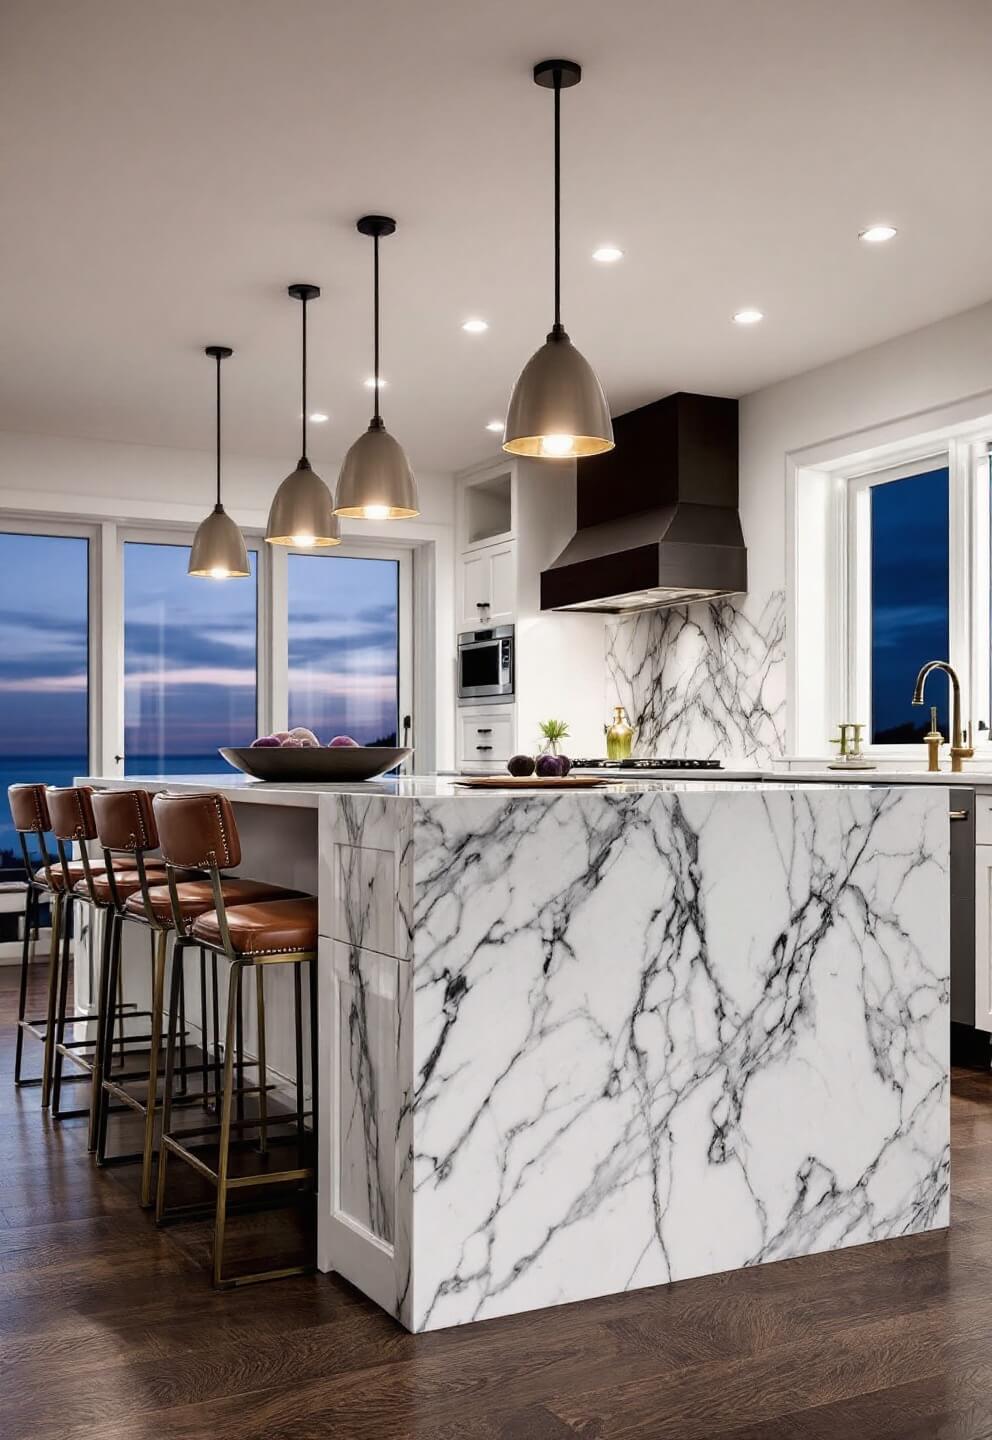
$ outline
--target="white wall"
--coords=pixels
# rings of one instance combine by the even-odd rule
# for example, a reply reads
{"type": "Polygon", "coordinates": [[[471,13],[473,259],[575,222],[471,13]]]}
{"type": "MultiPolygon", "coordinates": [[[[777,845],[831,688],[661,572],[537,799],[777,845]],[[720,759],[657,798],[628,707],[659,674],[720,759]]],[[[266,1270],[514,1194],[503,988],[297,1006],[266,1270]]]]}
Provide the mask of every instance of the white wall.
{"type": "MultiPolygon", "coordinates": [[[[40,436],[0,431],[0,509],[32,512],[38,509],[95,519],[113,517],[129,521],[196,525],[212,507],[215,465],[213,452],[179,450],[64,437],[40,436]]],[[[269,504],[276,487],[295,466],[295,454],[279,458],[247,456],[229,452],[224,455],[223,477],[225,506],[239,523],[249,529],[264,530],[269,504]]],[[[382,538],[417,535],[425,525],[453,526],[453,487],[450,475],[417,473],[422,509],[421,518],[405,529],[398,521],[382,538]]],[[[333,487],[340,465],[318,462],[315,467],[333,487]]],[[[342,525],[343,534],[369,536],[369,526],[346,521],[342,525]]]]}
{"type": "MultiPolygon", "coordinates": [[[[989,409],[988,391],[992,388],[992,302],[753,393],[742,400],[740,418],[742,521],[749,554],[749,592],[758,602],[790,582],[790,509],[786,483],[790,459],[803,461],[798,452],[836,450],[837,454],[858,452],[884,428],[892,439],[932,429],[933,415],[957,406],[962,415],[971,408],[977,414],[989,409]]],[[[797,493],[794,506],[807,517],[803,545],[794,560],[805,587],[811,567],[822,565],[823,549],[815,546],[816,526],[822,523],[822,497],[797,493]]],[[[797,654],[793,623],[787,630],[787,665],[794,688],[802,685],[805,695],[817,681],[816,666],[803,671],[802,654],[797,654]]],[[[789,749],[794,745],[794,716],[790,714],[789,749]]],[[[829,714],[832,697],[822,696],[823,709],[829,714]]],[[[830,580],[821,571],[815,577],[821,587],[830,580]]],[[[780,684],[786,685],[786,668],[781,666],[780,684]]]]}

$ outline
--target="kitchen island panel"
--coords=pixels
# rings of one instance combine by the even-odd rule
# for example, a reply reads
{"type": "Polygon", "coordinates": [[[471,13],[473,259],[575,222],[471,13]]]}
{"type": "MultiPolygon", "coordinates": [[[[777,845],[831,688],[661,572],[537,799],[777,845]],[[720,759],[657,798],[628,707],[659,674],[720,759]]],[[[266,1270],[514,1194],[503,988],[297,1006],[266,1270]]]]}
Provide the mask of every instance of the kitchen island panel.
{"type": "Polygon", "coordinates": [[[925,790],[834,791],[558,796],[483,805],[479,800],[424,804],[415,839],[414,1326],[432,1328],[947,1224],[948,1147],[947,802],[925,790]]]}

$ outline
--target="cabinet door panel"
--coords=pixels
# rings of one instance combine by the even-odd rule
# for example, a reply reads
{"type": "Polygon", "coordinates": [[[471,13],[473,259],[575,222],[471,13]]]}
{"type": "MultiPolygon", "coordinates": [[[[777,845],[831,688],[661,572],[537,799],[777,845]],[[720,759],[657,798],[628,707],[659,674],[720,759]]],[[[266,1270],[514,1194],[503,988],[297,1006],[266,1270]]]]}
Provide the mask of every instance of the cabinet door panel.
{"type": "Polygon", "coordinates": [[[515,573],[514,552],[512,544],[493,548],[490,554],[490,604],[493,623],[504,623],[512,617],[515,611],[515,573]]]}
{"type": "Polygon", "coordinates": [[[975,927],[975,1024],[978,1029],[992,1032],[992,845],[981,844],[976,846],[975,927]]]}

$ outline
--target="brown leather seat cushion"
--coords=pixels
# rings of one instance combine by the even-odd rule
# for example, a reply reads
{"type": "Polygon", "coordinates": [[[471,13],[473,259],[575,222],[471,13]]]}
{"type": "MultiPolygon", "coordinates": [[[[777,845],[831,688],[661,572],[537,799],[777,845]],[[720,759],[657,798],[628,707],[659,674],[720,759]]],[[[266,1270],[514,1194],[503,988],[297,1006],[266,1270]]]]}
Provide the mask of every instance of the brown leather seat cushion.
{"type": "MultiPolygon", "coordinates": [[[[56,858],[51,865],[51,884],[53,889],[60,891],[65,889],[65,881],[60,862],[56,858]]],[[[74,887],[77,881],[84,877],[85,872],[81,861],[69,861],[68,866],[71,882],[74,887]]],[[[34,874],[34,879],[39,883],[45,885],[49,883],[44,867],[40,867],[34,874]]],[[[94,874],[104,872],[105,866],[101,863],[91,862],[91,870],[94,874]]]]}
{"type": "MultiPolygon", "coordinates": [[[[317,943],[317,902],[312,897],[252,903],[234,907],[227,911],[228,927],[235,950],[246,956],[316,950],[317,943]]],[[[217,913],[211,910],[197,918],[192,929],[192,937],[217,948],[223,947],[217,913]]]]}
{"type": "MultiPolygon", "coordinates": [[[[118,898],[124,900],[140,891],[140,880],[137,870],[129,868],[121,868],[114,871],[118,898]]],[[[104,873],[93,878],[93,896],[99,903],[108,904],[113,900],[109,877],[104,873]]],[[[163,865],[148,864],[145,871],[149,886],[159,886],[166,883],[166,872],[163,865]]],[[[75,892],[88,897],[88,889],[85,879],[74,887],[75,892]]],[[[143,916],[145,911],[141,907],[139,894],[139,911],[143,916]]]]}
{"type": "MultiPolygon", "coordinates": [[[[300,893],[276,886],[237,877],[222,877],[221,886],[226,905],[235,906],[257,901],[271,901],[296,897],[300,893]]],[[[214,909],[213,887],[209,880],[195,878],[195,872],[189,872],[189,879],[177,881],[177,892],[182,914],[190,923],[198,916],[214,909]]],[[[149,888],[149,897],[156,920],[165,925],[172,924],[172,908],[168,883],[149,888]]],[[[145,915],[142,897],[138,894],[124,907],[130,912],[145,915]]]]}

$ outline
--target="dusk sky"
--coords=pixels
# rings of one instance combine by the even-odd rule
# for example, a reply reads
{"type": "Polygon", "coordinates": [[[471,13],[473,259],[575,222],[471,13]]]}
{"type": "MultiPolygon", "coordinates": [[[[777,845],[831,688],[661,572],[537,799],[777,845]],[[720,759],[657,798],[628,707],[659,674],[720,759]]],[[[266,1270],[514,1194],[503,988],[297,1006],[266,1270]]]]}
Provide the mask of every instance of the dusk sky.
{"type": "Polygon", "coordinates": [[[930,704],[937,704],[940,731],[949,738],[947,679],[934,675],[928,685],[925,707],[914,707],[910,700],[918,671],[929,659],[949,659],[948,470],[943,468],[872,487],[872,600],[873,604],[872,679],[873,739],[893,742],[915,738],[907,730],[918,732],[917,738],[930,729],[930,704]]]}
{"type": "Polygon", "coordinates": [[[324,744],[336,734],[347,734],[363,744],[397,734],[398,563],[388,560],[289,554],[289,725],[312,728],[324,744]]]}
{"type": "Polygon", "coordinates": [[[0,760],[22,755],[85,755],[87,748],[88,543],[86,539],[0,533],[0,760]]]}

